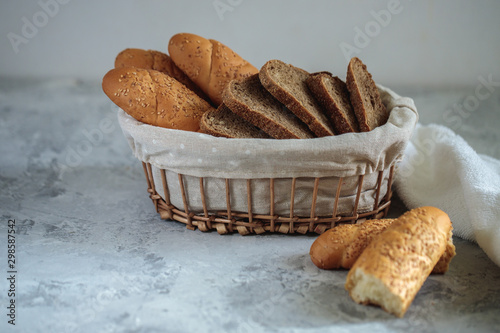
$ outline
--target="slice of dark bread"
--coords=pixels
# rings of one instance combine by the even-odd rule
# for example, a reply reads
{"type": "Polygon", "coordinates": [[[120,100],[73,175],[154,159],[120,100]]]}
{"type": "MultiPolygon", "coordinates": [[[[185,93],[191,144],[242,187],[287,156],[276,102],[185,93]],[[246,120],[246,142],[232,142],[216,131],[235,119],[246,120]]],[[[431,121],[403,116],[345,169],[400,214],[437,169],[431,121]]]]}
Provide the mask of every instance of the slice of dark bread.
{"type": "Polygon", "coordinates": [[[277,100],[261,85],[258,74],[240,80],[232,80],[226,87],[223,94],[223,103],[235,113],[243,118],[255,126],[261,129],[274,138],[279,139],[301,139],[315,137],[304,124],[289,110],[277,100]]]}
{"type": "Polygon", "coordinates": [[[334,126],[336,135],[350,132],[359,132],[359,126],[350,101],[348,90],[344,81],[328,72],[318,72],[310,75],[306,81],[309,88],[317,100],[322,105],[334,126]]]}
{"type": "Polygon", "coordinates": [[[219,137],[234,138],[271,138],[270,136],[231,111],[223,102],[218,108],[205,112],[200,121],[200,126],[201,132],[219,137]]]}
{"type": "Polygon", "coordinates": [[[348,67],[346,79],[346,84],[350,94],[351,103],[357,118],[360,128],[362,132],[370,131],[377,127],[386,123],[388,119],[389,113],[381,100],[379,92],[377,87],[366,67],[358,57],[353,57],[350,61],[348,67]]]}
{"type": "Polygon", "coordinates": [[[285,63],[279,60],[269,60],[261,69],[259,73],[259,77],[262,84],[271,94],[288,108],[299,118],[319,137],[334,135],[334,128],[321,106],[316,100],[307,86],[306,81],[309,76],[308,72],[304,70],[285,63]]]}

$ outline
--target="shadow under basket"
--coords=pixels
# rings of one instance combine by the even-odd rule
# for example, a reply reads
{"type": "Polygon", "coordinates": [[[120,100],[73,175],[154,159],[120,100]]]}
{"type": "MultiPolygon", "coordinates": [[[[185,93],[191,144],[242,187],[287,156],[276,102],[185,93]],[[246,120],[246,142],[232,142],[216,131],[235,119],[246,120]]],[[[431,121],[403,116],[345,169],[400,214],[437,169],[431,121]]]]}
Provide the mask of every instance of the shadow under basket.
{"type": "Polygon", "coordinates": [[[215,230],[220,234],[225,234],[237,232],[241,235],[271,233],[296,234],[321,233],[342,223],[359,223],[366,219],[382,218],[386,216],[391,203],[392,189],[395,165],[391,165],[387,170],[382,170],[371,176],[375,180],[371,189],[372,203],[371,207],[360,207],[360,200],[362,193],[367,190],[363,186],[366,175],[355,176],[354,192],[349,196],[351,212],[339,211],[339,203],[344,182],[342,177],[338,178],[328,197],[323,192],[321,196],[324,204],[325,200],[330,208],[331,214],[317,214],[318,207],[317,203],[320,191],[320,185],[326,178],[316,177],[307,178],[306,181],[311,183],[310,207],[309,212],[297,214],[296,208],[296,185],[298,181],[304,183],[304,179],[290,178],[286,197],[288,201],[286,214],[282,209],[278,212],[276,208],[277,195],[275,183],[281,179],[270,178],[266,179],[218,179],[223,185],[218,194],[207,191],[206,178],[176,174],[175,181],[171,181],[173,176],[167,177],[167,171],[163,169],[157,169],[149,163],[142,162],[147,182],[148,191],[156,209],[162,219],[177,221],[185,224],[188,229],[193,230],[197,228],[204,232],[215,230]],[[252,211],[255,193],[253,184],[257,181],[268,191],[266,213],[252,211]],[[232,203],[234,199],[231,182],[246,182],[246,192],[238,195],[247,197],[239,200],[246,200],[246,211],[234,210],[232,203]],[[208,193],[225,199],[225,207],[215,211],[208,206],[208,193]],[[194,187],[201,202],[199,209],[191,209],[189,201],[194,187]],[[173,204],[170,194],[175,186],[174,192],[180,193],[182,198],[182,208],[173,204]],[[189,190],[185,183],[188,176],[191,183],[189,190]]]}

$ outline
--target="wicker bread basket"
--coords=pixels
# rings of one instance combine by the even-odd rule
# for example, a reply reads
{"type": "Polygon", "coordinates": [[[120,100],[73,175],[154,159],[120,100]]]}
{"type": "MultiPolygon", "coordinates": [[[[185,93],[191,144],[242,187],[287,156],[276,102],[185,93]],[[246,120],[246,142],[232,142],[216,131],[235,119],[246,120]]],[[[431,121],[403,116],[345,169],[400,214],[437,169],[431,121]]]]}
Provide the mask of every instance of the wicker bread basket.
{"type": "Polygon", "coordinates": [[[350,133],[337,136],[303,140],[239,139],[218,138],[203,134],[160,128],[140,123],[119,109],[118,116],[120,125],[135,155],[142,163],[147,182],[147,190],[161,218],[185,223],[188,229],[206,231],[215,230],[221,234],[237,232],[243,235],[254,233],[276,232],[290,234],[322,233],[340,223],[355,223],[364,219],[381,218],[386,215],[390,206],[392,193],[391,189],[397,167],[418,119],[418,114],[412,99],[399,96],[387,88],[379,86],[382,100],[390,111],[388,123],[369,132],[361,133],[350,133]]]}

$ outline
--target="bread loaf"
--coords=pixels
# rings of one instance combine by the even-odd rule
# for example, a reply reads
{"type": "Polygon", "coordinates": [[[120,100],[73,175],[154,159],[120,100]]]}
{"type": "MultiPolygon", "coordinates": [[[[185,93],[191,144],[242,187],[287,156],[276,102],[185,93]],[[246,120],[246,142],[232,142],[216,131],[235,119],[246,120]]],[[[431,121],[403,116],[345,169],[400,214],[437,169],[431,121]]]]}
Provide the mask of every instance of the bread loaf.
{"type": "Polygon", "coordinates": [[[380,306],[386,311],[402,318],[423,284],[445,251],[452,227],[448,214],[434,207],[420,207],[407,212],[398,218],[384,231],[369,244],[356,261],[347,276],[345,287],[354,301],[364,304],[372,304],[380,306]]]}
{"type": "Polygon", "coordinates": [[[170,76],[161,72],[130,67],[125,67],[110,70],[103,78],[102,87],[104,92],[112,101],[127,113],[139,121],[152,125],[167,128],[191,131],[198,131],[200,120],[204,112],[214,109],[211,105],[197,95],[191,90],[170,76]]]}
{"type": "MultiPolygon", "coordinates": [[[[313,263],[318,267],[326,270],[343,268],[344,269],[350,269],[361,254],[372,240],[377,237],[391,225],[394,219],[374,219],[365,221],[361,224],[346,224],[340,225],[328,230],[319,236],[313,243],[310,249],[310,256],[313,263]]],[[[431,273],[438,274],[443,274],[448,270],[450,262],[455,254],[455,247],[453,243],[452,234],[450,231],[445,251],[431,273]]]]}
{"type": "Polygon", "coordinates": [[[184,33],[180,33],[171,37],[168,46],[168,51],[170,56],[174,62],[193,82],[205,92],[216,106],[222,103],[222,94],[225,87],[231,80],[247,77],[258,72],[258,69],[242,58],[227,46],[213,39],[207,39],[194,34],[184,33]]]}
{"type": "Polygon", "coordinates": [[[202,90],[192,82],[186,74],[176,66],[170,57],[166,54],[162,52],[154,50],[146,50],[135,48],[127,48],[120,52],[115,59],[115,68],[130,67],[134,67],[144,69],[149,69],[159,71],[169,75],[177,80],[196,93],[197,95],[210,102],[210,100],[202,90]]]}
{"type": "Polygon", "coordinates": [[[328,269],[351,268],[353,264],[370,241],[388,227],[392,221],[392,219],[383,220],[379,219],[368,220],[361,224],[342,224],[328,230],[319,236],[313,243],[310,249],[310,256],[313,263],[318,267],[324,269],[328,269]]]}
{"type": "Polygon", "coordinates": [[[223,103],[216,109],[205,112],[200,121],[200,128],[202,133],[208,134],[219,137],[234,138],[272,138],[261,130],[234,113],[223,103]]]}
{"type": "Polygon", "coordinates": [[[334,127],[336,135],[350,132],[359,132],[359,126],[352,107],[347,87],[344,81],[328,72],[318,72],[310,75],[306,81],[307,85],[315,97],[325,110],[331,121],[334,127]]]}
{"type": "Polygon", "coordinates": [[[306,80],[309,78],[309,72],[278,60],[270,60],[263,65],[259,73],[259,77],[262,84],[274,97],[282,103],[307,125],[314,134],[319,137],[334,135],[334,131],[333,126],[321,106],[317,101],[307,86],[306,80]]]}
{"type": "Polygon", "coordinates": [[[376,85],[366,67],[359,58],[353,57],[350,61],[348,67],[346,79],[346,84],[349,91],[351,103],[353,107],[361,131],[364,132],[373,130],[373,129],[386,123],[389,115],[388,111],[382,102],[380,96],[378,89],[376,85]]]}
{"type": "Polygon", "coordinates": [[[267,133],[274,138],[279,139],[289,139],[312,138],[314,136],[305,124],[302,123],[295,115],[276,99],[261,85],[258,74],[256,74],[241,80],[234,80],[229,83],[224,92],[223,99],[224,103],[234,112],[246,120],[267,133]]]}

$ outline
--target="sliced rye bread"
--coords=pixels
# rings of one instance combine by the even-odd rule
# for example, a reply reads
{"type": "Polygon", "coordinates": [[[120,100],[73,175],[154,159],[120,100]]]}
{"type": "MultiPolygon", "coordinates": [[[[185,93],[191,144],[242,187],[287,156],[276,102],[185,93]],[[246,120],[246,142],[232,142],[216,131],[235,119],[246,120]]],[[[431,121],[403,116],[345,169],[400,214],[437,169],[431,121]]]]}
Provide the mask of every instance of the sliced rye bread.
{"type": "Polygon", "coordinates": [[[295,115],[276,99],[261,85],[258,74],[239,80],[232,80],[226,87],[223,94],[223,103],[231,110],[238,115],[276,139],[299,139],[312,138],[315,136],[309,130],[295,115]]]}
{"type": "Polygon", "coordinates": [[[328,72],[311,73],[306,81],[307,85],[315,97],[325,110],[334,126],[336,135],[350,132],[359,132],[359,126],[350,101],[349,92],[344,81],[328,72]]]}
{"type": "Polygon", "coordinates": [[[200,126],[201,132],[218,137],[235,138],[271,138],[270,136],[231,111],[223,102],[218,108],[205,112],[200,121],[200,126]]]}
{"type": "Polygon", "coordinates": [[[288,108],[299,118],[319,137],[334,135],[334,128],[321,106],[316,100],[307,86],[306,81],[309,76],[308,72],[304,70],[285,63],[279,60],[270,60],[264,64],[259,73],[259,77],[262,84],[271,94],[288,108]]]}
{"type": "Polygon", "coordinates": [[[386,123],[388,119],[389,113],[381,100],[379,92],[377,87],[366,67],[358,57],[353,57],[350,61],[347,69],[346,84],[350,94],[351,103],[359,123],[360,129],[363,132],[370,131],[377,127],[386,123]]]}

